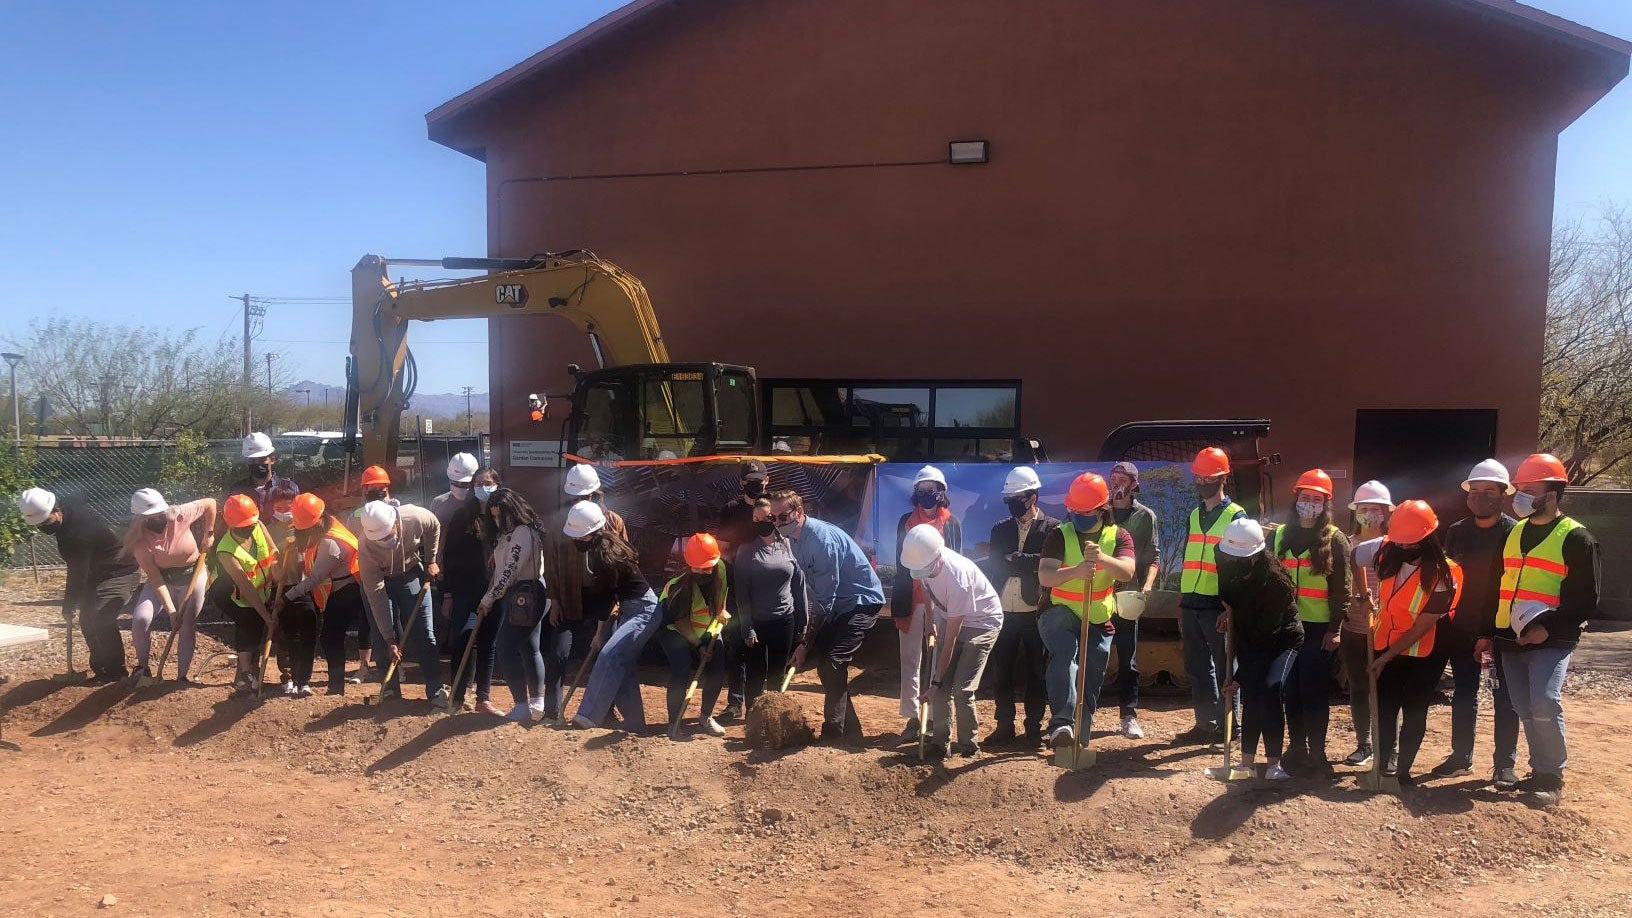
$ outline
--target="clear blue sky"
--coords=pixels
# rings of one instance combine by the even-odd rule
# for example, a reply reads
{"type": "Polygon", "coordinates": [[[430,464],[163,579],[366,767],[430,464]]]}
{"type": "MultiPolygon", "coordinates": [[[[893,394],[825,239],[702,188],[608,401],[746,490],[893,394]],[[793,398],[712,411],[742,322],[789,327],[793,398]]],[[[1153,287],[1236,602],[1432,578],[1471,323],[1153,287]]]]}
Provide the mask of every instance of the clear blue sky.
{"type": "MultiPolygon", "coordinates": [[[[234,294],[297,297],[349,295],[348,270],[365,251],[410,258],[485,254],[483,166],[426,139],[423,113],[620,5],[618,0],[492,0],[488,2],[293,2],[268,6],[171,0],[153,3],[0,0],[0,328],[11,329],[39,316],[73,315],[201,328],[210,338],[239,328],[234,294]]],[[[1577,215],[1605,198],[1632,203],[1632,81],[1625,82],[1562,136],[1557,199],[1560,216],[1577,215]]],[[[274,307],[260,347],[286,355],[293,376],[340,383],[348,324],[344,305],[274,307]]],[[[486,389],[485,325],[463,321],[414,329],[423,392],[452,392],[467,384],[486,389]]],[[[1632,37],[1632,0],[1534,0],[1532,5],[1622,37],[1632,37]]]]}

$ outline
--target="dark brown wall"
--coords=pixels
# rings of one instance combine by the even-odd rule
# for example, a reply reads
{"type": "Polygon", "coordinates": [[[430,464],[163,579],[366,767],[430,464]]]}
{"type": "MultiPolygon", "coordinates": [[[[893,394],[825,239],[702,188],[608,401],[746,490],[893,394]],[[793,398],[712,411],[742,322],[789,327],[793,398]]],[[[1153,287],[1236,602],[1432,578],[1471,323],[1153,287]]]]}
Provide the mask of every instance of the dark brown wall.
{"type": "MultiPolygon", "coordinates": [[[[673,4],[525,89],[463,120],[453,132],[487,151],[492,255],[590,247],[646,281],[675,358],[749,363],[766,376],[1022,377],[1025,425],[1061,458],[1087,458],[1116,424],[1144,418],[1269,416],[1288,467],[1350,468],[1356,407],[1500,407],[1500,453],[1521,455],[1534,445],[1556,133],[1581,94],[1578,57],[1505,25],[1426,4],[1324,0],[1145,0],[1139,3],[959,0],[694,0],[673,4]],[[949,139],[989,139],[992,163],[544,181],[536,177],[943,160],[949,139]]],[[[522,420],[526,391],[565,391],[564,364],[592,362],[586,345],[563,323],[497,320],[490,335],[497,439],[542,437],[522,420]]]]}

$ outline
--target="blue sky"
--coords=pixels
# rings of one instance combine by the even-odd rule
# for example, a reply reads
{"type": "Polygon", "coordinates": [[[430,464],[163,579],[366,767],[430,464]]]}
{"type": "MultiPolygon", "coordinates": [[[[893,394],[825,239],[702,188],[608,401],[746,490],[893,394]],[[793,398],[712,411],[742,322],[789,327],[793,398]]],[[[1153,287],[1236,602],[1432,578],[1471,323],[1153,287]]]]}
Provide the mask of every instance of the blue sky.
{"type": "MultiPolygon", "coordinates": [[[[482,166],[426,139],[423,113],[620,5],[618,0],[323,2],[304,0],[275,5],[170,1],[146,4],[62,0],[0,1],[0,335],[34,318],[67,315],[200,328],[209,338],[238,329],[241,319],[231,295],[326,297],[349,295],[348,270],[365,251],[410,258],[486,252],[482,166]]],[[[1605,198],[1632,203],[1632,86],[1629,79],[1568,130],[1561,142],[1557,201],[1560,216],[1578,215],[1605,198]]],[[[340,383],[348,328],[344,305],[273,306],[257,349],[279,351],[293,376],[340,383]]],[[[485,326],[479,322],[445,322],[413,330],[423,392],[454,392],[466,384],[486,389],[485,326]]],[[[1535,0],[1531,5],[1622,37],[1632,37],[1630,0],[1535,0]]]]}

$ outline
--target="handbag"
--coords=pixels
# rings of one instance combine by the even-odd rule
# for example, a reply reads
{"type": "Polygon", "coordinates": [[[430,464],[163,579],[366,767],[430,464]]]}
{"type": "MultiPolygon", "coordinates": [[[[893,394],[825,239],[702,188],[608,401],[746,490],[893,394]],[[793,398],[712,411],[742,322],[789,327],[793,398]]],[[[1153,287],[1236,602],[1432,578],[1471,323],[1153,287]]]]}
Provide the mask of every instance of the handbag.
{"type": "Polygon", "coordinates": [[[501,601],[504,605],[506,620],[509,624],[516,627],[530,629],[538,626],[542,620],[548,606],[543,584],[537,580],[525,580],[512,585],[506,592],[501,601]]]}

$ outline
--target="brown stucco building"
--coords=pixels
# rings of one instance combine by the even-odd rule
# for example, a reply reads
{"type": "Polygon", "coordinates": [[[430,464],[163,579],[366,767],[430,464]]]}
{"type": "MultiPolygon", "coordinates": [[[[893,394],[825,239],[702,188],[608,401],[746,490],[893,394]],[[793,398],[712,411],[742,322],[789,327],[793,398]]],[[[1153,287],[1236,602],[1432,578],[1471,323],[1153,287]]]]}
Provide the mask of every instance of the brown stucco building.
{"type": "MultiPolygon", "coordinates": [[[[430,138],[486,162],[491,256],[586,247],[634,272],[647,284],[675,359],[751,364],[763,377],[1019,379],[1023,432],[1043,439],[1055,459],[1091,458],[1109,430],[1131,419],[1267,417],[1288,471],[1319,465],[1337,472],[1339,488],[1422,461],[1523,455],[1535,442],[1557,135],[1626,75],[1632,45],[1506,0],[1147,0],[1137,3],[1023,0],[639,0],[428,114],[430,138]],[[988,163],[949,165],[949,141],[988,141],[988,163]]],[[[495,442],[526,436],[526,392],[566,390],[565,364],[593,365],[586,341],[551,318],[495,319],[490,334],[495,442]]]]}

